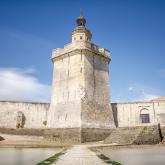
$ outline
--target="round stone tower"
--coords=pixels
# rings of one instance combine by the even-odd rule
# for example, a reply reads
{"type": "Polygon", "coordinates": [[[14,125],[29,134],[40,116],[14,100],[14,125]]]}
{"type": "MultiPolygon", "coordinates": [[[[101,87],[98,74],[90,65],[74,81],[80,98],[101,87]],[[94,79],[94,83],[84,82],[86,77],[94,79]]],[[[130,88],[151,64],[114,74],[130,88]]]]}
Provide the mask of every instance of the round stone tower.
{"type": "Polygon", "coordinates": [[[91,30],[89,30],[85,27],[86,21],[84,17],[83,16],[79,16],[81,17],[78,17],[76,21],[77,25],[77,26],[72,33],[72,42],[81,41],[91,41],[92,35],[90,31],[91,30]]]}

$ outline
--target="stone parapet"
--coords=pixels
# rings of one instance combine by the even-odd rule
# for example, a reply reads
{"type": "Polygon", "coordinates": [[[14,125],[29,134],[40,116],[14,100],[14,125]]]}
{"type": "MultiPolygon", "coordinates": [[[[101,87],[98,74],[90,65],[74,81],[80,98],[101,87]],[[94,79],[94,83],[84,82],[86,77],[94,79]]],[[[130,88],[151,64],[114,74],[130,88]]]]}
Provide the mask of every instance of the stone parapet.
{"type": "Polygon", "coordinates": [[[75,50],[79,50],[86,49],[98,54],[99,55],[100,55],[106,58],[111,59],[110,55],[110,51],[108,49],[100,48],[96,45],[90,42],[86,41],[78,41],[76,42],[75,42],[65,45],[64,48],[57,48],[52,51],[52,60],[54,60],[54,59],[64,55],[75,50]]]}

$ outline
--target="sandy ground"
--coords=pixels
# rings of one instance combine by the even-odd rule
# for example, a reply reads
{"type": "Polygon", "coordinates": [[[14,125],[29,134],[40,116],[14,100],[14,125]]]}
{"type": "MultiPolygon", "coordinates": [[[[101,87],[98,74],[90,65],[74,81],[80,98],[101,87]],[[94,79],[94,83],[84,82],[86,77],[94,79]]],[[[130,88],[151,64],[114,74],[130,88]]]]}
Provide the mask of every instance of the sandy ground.
{"type": "Polygon", "coordinates": [[[36,136],[20,135],[14,135],[4,134],[0,133],[0,136],[4,138],[5,140],[0,141],[0,147],[11,146],[34,146],[34,145],[38,146],[41,142],[43,139],[43,137],[41,136],[36,136]]]}

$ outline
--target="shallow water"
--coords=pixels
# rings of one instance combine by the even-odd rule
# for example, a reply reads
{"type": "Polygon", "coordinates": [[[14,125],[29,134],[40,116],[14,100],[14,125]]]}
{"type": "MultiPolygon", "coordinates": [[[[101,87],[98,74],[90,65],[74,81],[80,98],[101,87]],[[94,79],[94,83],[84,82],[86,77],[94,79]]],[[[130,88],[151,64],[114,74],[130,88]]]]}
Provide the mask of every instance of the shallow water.
{"type": "Polygon", "coordinates": [[[165,165],[165,147],[151,147],[149,148],[139,148],[121,149],[117,149],[113,150],[107,149],[107,148],[103,150],[103,153],[108,156],[113,160],[120,162],[123,165],[165,165]]]}
{"type": "Polygon", "coordinates": [[[0,148],[0,165],[34,165],[51,156],[58,152],[62,151],[61,150],[59,147],[59,149],[49,148],[0,148]]]}

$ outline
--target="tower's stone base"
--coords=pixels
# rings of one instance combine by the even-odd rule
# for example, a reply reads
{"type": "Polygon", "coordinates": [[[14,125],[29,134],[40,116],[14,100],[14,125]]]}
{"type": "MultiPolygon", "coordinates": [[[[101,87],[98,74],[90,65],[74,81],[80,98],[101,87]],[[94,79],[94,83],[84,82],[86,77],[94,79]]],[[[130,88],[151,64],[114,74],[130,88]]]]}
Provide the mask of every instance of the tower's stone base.
{"type": "Polygon", "coordinates": [[[61,128],[57,129],[49,129],[45,130],[44,135],[44,141],[47,143],[52,143],[58,145],[65,145],[76,144],[80,144],[81,142],[81,129],[79,128],[61,128]]]}
{"type": "Polygon", "coordinates": [[[86,142],[101,141],[106,139],[104,138],[107,138],[111,133],[113,129],[109,129],[97,128],[82,128],[81,133],[81,141],[82,143],[86,142]]]}
{"type": "Polygon", "coordinates": [[[111,134],[112,130],[112,129],[93,128],[92,128],[61,128],[57,129],[49,129],[45,130],[44,135],[44,141],[48,143],[51,143],[59,145],[65,145],[76,144],[80,144],[86,142],[100,141],[103,140],[111,134]]]}

